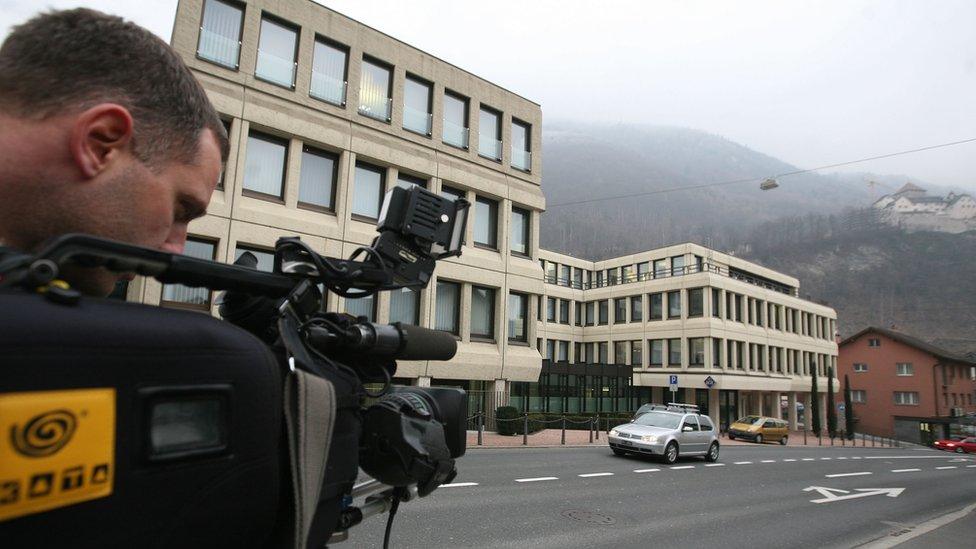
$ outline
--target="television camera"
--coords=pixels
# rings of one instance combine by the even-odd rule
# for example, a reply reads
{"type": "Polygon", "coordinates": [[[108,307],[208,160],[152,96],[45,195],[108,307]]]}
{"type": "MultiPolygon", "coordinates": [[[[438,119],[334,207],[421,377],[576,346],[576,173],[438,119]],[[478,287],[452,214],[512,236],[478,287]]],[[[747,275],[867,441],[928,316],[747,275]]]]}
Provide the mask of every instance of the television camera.
{"type": "Polygon", "coordinates": [[[393,516],[400,502],[427,495],[456,476],[455,460],[465,453],[466,396],[460,389],[391,386],[397,360],[450,360],[457,344],[452,335],[402,323],[384,325],[324,309],[326,291],[352,300],[383,291],[427,286],[438,259],[460,255],[469,204],[463,199],[449,200],[417,186],[391,189],[385,196],[373,244],[357,249],[350,259],[328,258],[294,236],[277,240],[272,272],[257,271],[255,255],[246,252],[232,265],[153,250],[85,235],[61,235],[36,254],[0,249],[0,538],[6,546],[228,546],[319,547],[346,539],[351,528],[369,516],[389,512],[384,545],[388,544],[393,516]],[[162,282],[225,292],[217,301],[224,322],[200,313],[83,297],[59,278],[70,268],[98,268],[150,276],[162,282]]]}

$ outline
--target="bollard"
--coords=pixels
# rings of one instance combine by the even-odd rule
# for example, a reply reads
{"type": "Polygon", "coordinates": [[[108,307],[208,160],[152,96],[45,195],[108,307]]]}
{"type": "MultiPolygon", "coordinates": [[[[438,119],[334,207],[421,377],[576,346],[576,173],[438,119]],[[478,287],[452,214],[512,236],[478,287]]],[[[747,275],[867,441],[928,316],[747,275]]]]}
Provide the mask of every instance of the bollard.
{"type": "Polygon", "coordinates": [[[872,447],[875,447],[876,445],[876,436],[872,434],[872,447]]]}
{"type": "Polygon", "coordinates": [[[834,437],[832,434],[828,434],[828,438],[830,439],[830,445],[833,446],[834,446],[834,437]]]}
{"type": "Polygon", "coordinates": [[[523,417],[523,445],[527,445],[528,427],[528,415],[526,412],[523,417]]]}
{"type": "Polygon", "coordinates": [[[846,434],[843,434],[841,437],[842,447],[846,445],[845,438],[846,440],[846,434]]]}
{"type": "Polygon", "coordinates": [[[594,441],[593,436],[593,419],[591,418],[588,423],[589,431],[589,442],[591,445],[594,441]]]}
{"type": "Polygon", "coordinates": [[[596,428],[595,433],[596,431],[596,440],[599,441],[600,427],[600,419],[598,414],[597,413],[596,420],[596,428]]]}
{"type": "Polygon", "coordinates": [[[566,420],[565,416],[562,416],[562,423],[561,444],[565,446],[566,440],[566,420]]]}
{"type": "Polygon", "coordinates": [[[808,445],[807,444],[807,432],[805,428],[804,427],[803,434],[804,446],[808,445]]]}
{"type": "Polygon", "coordinates": [[[822,443],[822,431],[818,431],[818,445],[820,446],[824,445],[822,443]]]}
{"type": "Polygon", "coordinates": [[[862,435],[862,447],[866,447],[866,436],[863,432],[862,435]]]}
{"type": "Polygon", "coordinates": [[[477,440],[477,445],[479,446],[483,445],[484,420],[484,414],[480,412],[479,417],[478,433],[477,440]]]}

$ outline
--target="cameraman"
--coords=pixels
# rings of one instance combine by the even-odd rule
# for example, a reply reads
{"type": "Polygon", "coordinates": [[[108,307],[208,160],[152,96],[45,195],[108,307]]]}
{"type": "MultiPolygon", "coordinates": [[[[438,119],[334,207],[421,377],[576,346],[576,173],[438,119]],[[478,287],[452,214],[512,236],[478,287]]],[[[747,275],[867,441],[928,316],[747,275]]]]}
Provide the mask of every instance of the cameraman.
{"type": "MultiPolygon", "coordinates": [[[[0,254],[4,246],[29,252],[38,249],[47,239],[69,232],[81,232],[175,253],[183,251],[189,222],[204,215],[228,151],[227,133],[200,85],[174,50],[159,38],[129,21],[88,9],[45,12],[14,28],[0,48],[0,254]]],[[[79,269],[64,272],[64,279],[84,293],[97,296],[109,295],[118,276],[101,269],[79,269]]]]}

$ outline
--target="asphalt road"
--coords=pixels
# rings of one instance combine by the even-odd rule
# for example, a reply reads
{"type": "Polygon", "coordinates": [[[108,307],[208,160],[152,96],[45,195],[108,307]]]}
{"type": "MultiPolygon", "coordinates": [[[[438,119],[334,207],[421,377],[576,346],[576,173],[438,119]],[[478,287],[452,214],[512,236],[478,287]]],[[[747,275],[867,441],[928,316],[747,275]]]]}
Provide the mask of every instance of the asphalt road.
{"type": "MultiPolygon", "coordinates": [[[[504,449],[470,449],[459,463],[460,473],[453,486],[442,487],[430,496],[402,504],[394,522],[391,548],[457,547],[743,547],[850,547],[873,541],[900,540],[922,523],[976,502],[976,455],[962,456],[932,450],[873,448],[801,448],[751,445],[724,447],[717,466],[691,457],[669,467],[645,458],[612,456],[608,448],[504,449]],[[812,486],[846,491],[811,490],[812,486]],[[873,492],[880,488],[901,490],[873,492]],[[835,501],[812,502],[840,497],[835,501]]],[[[381,547],[386,515],[373,517],[351,531],[349,540],[333,547],[381,547]]]]}

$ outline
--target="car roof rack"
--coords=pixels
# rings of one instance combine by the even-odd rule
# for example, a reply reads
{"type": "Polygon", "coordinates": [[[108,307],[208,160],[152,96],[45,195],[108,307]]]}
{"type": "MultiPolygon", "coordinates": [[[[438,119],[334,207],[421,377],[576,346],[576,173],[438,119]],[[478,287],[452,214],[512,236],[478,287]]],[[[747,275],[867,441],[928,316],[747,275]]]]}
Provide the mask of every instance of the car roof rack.
{"type": "Polygon", "coordinates": [[[668,411],[690,413],[701,414],[697,405],[680,403],[668,402],[667,407],[668,411]]]}

